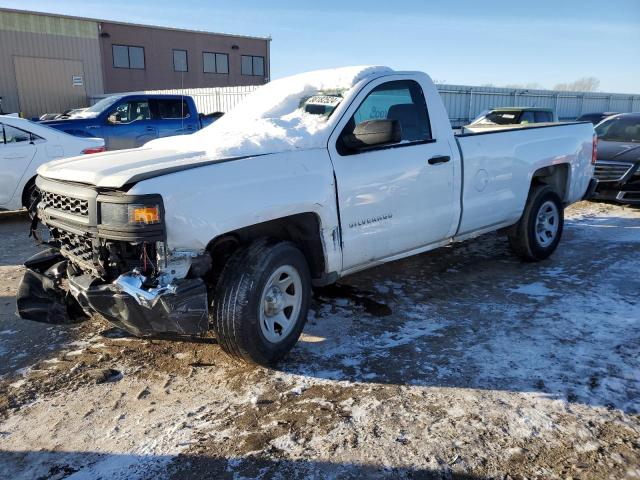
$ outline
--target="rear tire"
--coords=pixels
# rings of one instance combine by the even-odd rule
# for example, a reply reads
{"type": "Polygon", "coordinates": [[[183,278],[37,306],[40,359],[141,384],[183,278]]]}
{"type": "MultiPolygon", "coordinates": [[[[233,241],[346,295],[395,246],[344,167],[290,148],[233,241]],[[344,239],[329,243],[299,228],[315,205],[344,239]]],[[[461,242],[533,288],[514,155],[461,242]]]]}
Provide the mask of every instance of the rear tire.
{"type": "Polygon", "coordinates": [[[511,228],[508,236],[510,245],[515,254],[524,260],[530,262],[538,261],[548,258],[556,249],[563,233],[564,211],[561,199],[551,186],[543,185],[537,185],[532,187],[522,216],[518,223],[511,228]]]}
{"type": "Polygon", "coordinates": [[[212,310],[213,327],[223,350],[232,356],[247,362],[266,366],[275,363],[287,354],[296,343],[305,325],[311,296],[311,281],[309,268],[306,259],[297,247],[290,242],[259,240],[246,247],[241,248],[233,254],[224,267],[215,288],[212,310]]]}

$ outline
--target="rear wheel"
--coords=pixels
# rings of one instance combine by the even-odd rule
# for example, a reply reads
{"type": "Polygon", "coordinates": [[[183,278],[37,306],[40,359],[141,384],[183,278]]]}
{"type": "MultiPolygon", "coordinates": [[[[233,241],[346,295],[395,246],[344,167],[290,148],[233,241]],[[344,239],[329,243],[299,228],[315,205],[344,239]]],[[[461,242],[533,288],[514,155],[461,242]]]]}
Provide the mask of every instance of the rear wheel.
{"type": "Polygon", "coordinates": [[[278,242],[260,240],[235,252],[224,267],[216,286],[212,308],[213,326],[222,348],[231,355],[248,362],[266,365],[275,363],[290,351],[297,341],[305,324],[310,301],[311,283],[309,268],[305,258],[295,245],[289,242],[278,242]]]}
{"type": "Polygon", "coordinates": [[[538,261],[548,258],[555,250],[562,236],[564,220],[564,212],[561,199],[551,187],[544,185],[537,185],[531,189],[522,217],[509,233],[509,243],[514,252],[525,261],[538,261]]]}

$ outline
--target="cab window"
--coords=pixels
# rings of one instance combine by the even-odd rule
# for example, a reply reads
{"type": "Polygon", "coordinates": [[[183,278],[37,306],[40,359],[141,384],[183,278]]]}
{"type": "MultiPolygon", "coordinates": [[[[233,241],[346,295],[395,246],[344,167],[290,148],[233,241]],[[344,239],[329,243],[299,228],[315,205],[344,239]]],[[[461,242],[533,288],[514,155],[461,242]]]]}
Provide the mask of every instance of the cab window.
{"type": "Polygon", "coordinates": [[[122,103],[116,107],[115,111],[109,116],[109,121],[112,123],[123,124],[143,120],[150,120],[151,116],[149,106],[147,100],[134,100],[122,103]]]}
{"type": "Polygon", "coordinates": [[[165,119],[181,119],[190,117],[190,112],[188,103],[184,100],[176,99],[160,99],[156,100],[151,100],[151,106],[154,111],[154,118],[165,119]]]}
{"type": "Polygon", "coordinates": [[[535,119],[534,112],[530,111],[523,111],[521,115],[519,123],[524,124],[535,123],[535,119]]]}
{"type": "Polygon", "coordinates": [[[404,80],[384,83],[371,91],[361,104],[344,130],[353,129],[360,123],[371,120],[382,119],[396,120],[401,124],[401,142],[415,142],[426,141],[432,139],[425,99],[421,88],[417,82],[410,80],[404,80]]]}
{"type": "Polygon", "coordinates": [[[541,123],[552,122],[553,120],[551,112],[540,111],[536,111],[538,112],[535,112],[535,119],[536,123],[541,123]]]}

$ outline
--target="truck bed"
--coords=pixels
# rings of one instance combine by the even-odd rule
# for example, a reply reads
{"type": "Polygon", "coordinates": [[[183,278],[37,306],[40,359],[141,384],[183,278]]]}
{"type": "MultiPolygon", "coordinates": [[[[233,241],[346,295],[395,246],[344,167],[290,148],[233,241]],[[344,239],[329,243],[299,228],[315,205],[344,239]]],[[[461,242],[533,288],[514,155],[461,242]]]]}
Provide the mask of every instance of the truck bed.
{"type": "Polygon", "coordinates": [[[563,188],[565,203],[571,203],[580,199],[587,188],[592,174],[591,157],[593,126],[589,121],[568,123],[538,124],[516,128],[499,128],[464,134],[455,135],[462,157],[463,184],[461,196],[462,214],[457,237],[480,233],[516,223],[522,213],[527,197],[532,174],[545,166],[563,164],[567,170],[563,188]]]}
{"type": "Polygon", "coordinates": [[[547,122],[545,123],[522,124],[494,125],[486,125],[464,126],[460,129],[460,132],[455,134],[457,136],[472,135],[489,133],[493,133],[499,131],[525,129],[538,128],[551,127],[576,123],[591,123],[589,122],[547,122]]]}

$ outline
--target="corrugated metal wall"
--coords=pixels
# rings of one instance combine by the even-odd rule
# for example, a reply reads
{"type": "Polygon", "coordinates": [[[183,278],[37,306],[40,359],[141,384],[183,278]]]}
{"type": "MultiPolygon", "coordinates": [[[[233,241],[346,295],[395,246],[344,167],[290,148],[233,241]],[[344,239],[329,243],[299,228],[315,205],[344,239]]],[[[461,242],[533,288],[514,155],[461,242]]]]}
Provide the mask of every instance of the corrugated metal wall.
{"type": "MultiPolygon", "coordinates": [[[[574,120],[584,113],[609,111],[622,112],[640,111],[640,95],[593,92],[571,92],[547,90],[518,90],[502,88],[439,84],[437,88],[443,100],[453,126],[458,127],[467,124],[482,112],[491,108],[519,106],[552,108],[556,111],[560,120],[574,120]]],[[[204,88],[148,91],[144,93],[160,93],[189,95],[193,97],[200,112],[209,113],[216,111],[226,112],[252,91],[260,87],[252,86],[240,87],[204,88]]],[[[91,99],[92,104],[107,95],[100,95],[91,99]]]]}
{"type": "Polygon", "coordinates": [[[460,126],[468,123],[484,111],[496,107],[536,107],[551,108],[555,110],[560,120],[573,120],[585,113],[609,111],[623,112],[640,111],[640,95],[593,92],[572,92],[548,90],[533,90],[439,84],[437,87],[443,99],[453,125],[460,126]]]}
{"type": "MultiPolygon", "coordinates": [[[[0,9],[0,94],[3,98],[3,111],[14,112],[23,110],[20,106],[14,61],[14,57],[30,57],[44,59],[74,60],[82,62],[84,76],[83,80],[86,91],[91,95],[104,93],[97,23],[89,21],[8,11],[0,9]]],[[[29,95],[41,95],[41,104],[47,106],[46,99],[52,95],[48,88],[47,70],[37,73],[43,77],[38,80],[38,91],[29,95]]],[[[29,116],[45,113],[46,112],[24,112],[29,116]]],[[[68,82],[72,83],[72,76],[68,75],[68,82]]],[[[69,109],[82,105],[69,105],[69,109]]]]}

